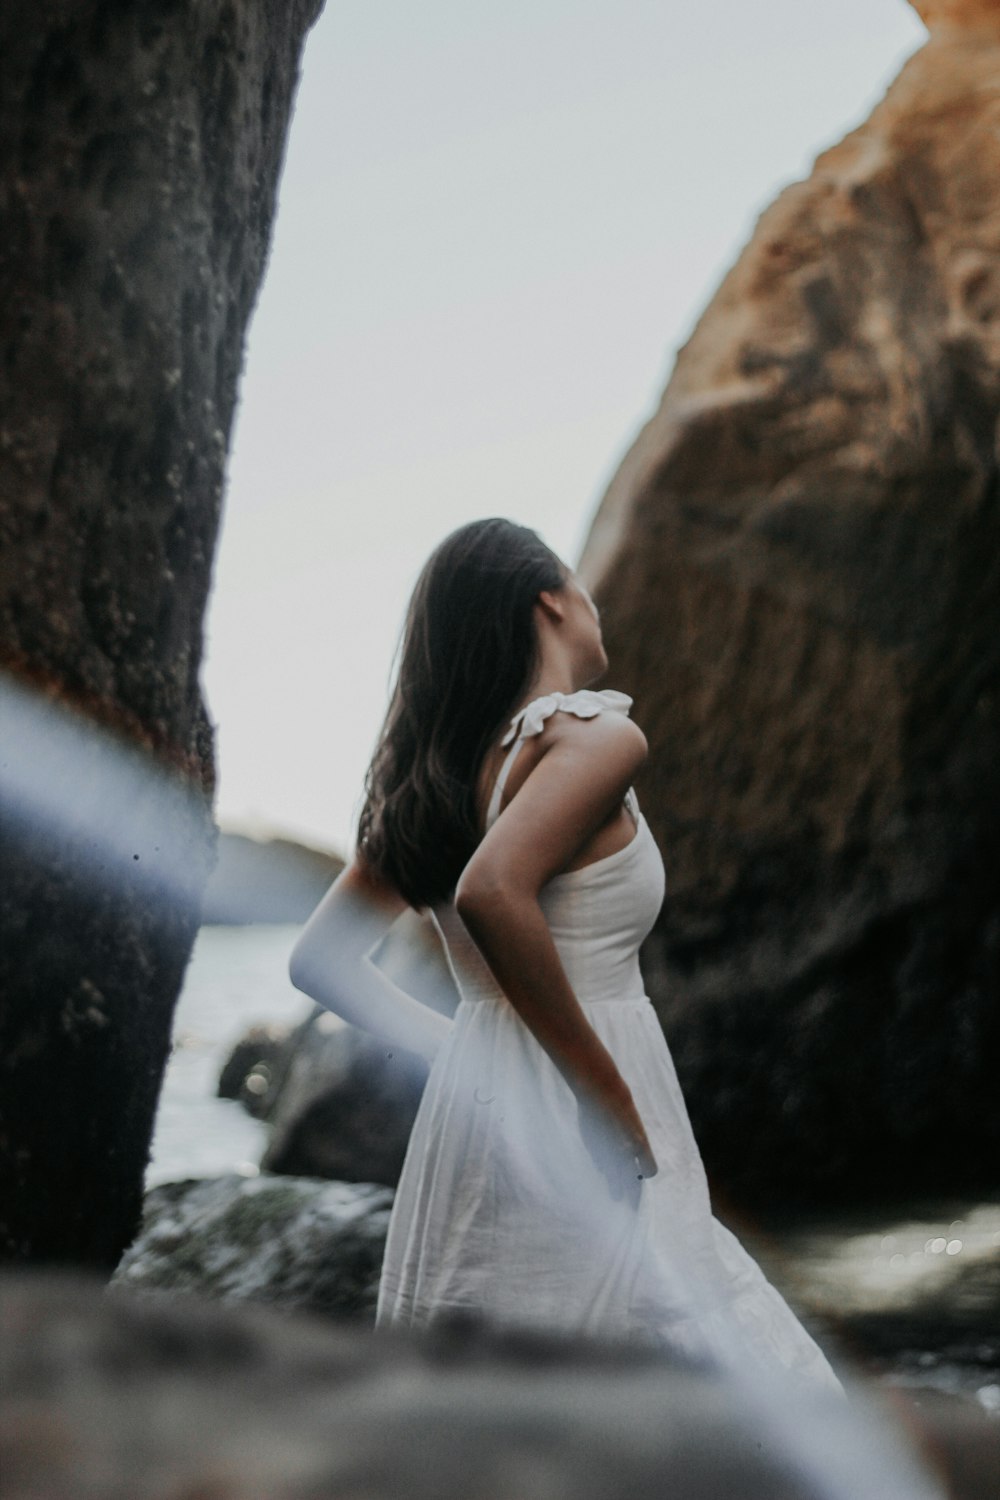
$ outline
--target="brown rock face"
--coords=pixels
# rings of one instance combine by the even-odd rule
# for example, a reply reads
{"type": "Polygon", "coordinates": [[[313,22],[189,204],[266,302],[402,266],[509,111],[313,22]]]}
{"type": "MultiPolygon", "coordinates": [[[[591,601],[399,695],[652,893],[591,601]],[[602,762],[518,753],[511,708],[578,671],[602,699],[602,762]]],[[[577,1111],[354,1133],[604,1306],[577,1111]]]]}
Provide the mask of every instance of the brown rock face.
{"type": "Polygon", "coordinates": [[[36,688],[62,748],[51,753],[67,772],[51,790],[65,812],[68,781],[92,814],[111,750],[95,726],[111,729],[126,748],[140,748],[173,797],[131,772],[86,834],[39,824],[18,790],[27,771],[21,711],[6,720],[0,799],[4,819],[0,906],[0,1258],[113,1266],[138,1225],[143,1173],[176,994],[194,935],[200,887],[211,859],[212,737],[197,686],[205,605],[246,325],[262,273],[302,39],[321,2],[139,0],[123,7],[98,0],[9,0],[0,13],[0,347],[0,662],[15,683],[2,702],[12,716],[25,685],[36,688]],[[158,817],[186,878],[166,898],[146,872],[163,850],[155,834],[158,817]],[[124,843],[153,832],[116,870],[90,850],[114,832],[124,843]],[[76,711],[61,719],[52,702],[76,711]]]}
{"type": "MultiPolygon", "coordinates": [[[[818,158],[810,180],[787,188],[770,208],[678,358],[660,407],[626,457],[597,515],[580,568],[602,605],[615,686],[631,692],[653,752],[641,791],[668,865],[668,900],[648,951],[650,984],[676,1054],[704,1151],[717,1180],[746,1198],[996,1181],[998,1154],[1000,875],[1000,35],[946,27],[915,54],[866,124],[818,158]]],[[[948,7],[972,18],[997,6],[948,7]]]]}

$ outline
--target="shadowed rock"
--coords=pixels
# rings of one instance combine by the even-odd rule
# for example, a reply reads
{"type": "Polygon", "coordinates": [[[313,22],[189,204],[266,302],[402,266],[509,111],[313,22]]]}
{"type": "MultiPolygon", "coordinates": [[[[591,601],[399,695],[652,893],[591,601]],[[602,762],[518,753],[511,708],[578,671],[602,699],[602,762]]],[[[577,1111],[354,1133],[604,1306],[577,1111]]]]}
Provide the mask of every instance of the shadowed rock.
{"type": "Polygon", "coordinates": [[[1000,190],[1000,3],[927,2],[933,33],[864,124],[818,158],[812,176],[777,197],[681,352],[659,408],[624,459],[596,517],[580,568],[601,605],[615,686],[632,693],[652,751],[639,791],[669,866],[666,907],[645,952],[647,978],[677,1060],[699,1139],[715,1181],[746,1201],[996,1183],[1000,1150],[995,1078],[1000,1074],[1000,190]]]}
{"type": "Polygon", "coordinates": [[[373,1322],[392,1195],[388,1189],[370,1184],[326,1183],[288,1177],[230,1177],[169,1183],[152,1190],[146,1196],[141,1232],[115,1272],[114,1284],[133,1289],[179,1292],[224,1301],[250,1301],[373,1322]]]}
{"type": "Polygon", "coordinates": [[[217,1097],[238,1101],[254,1118],[267,1119],[280,1092],[301,1028],[272,1025],[257,1025],[248,1029],[231,1050],[219,1076],[217,1097]]]}
{"type": "Polygon", "coordinates": [[[267,1171],[359,1182],[379,1182],[393,1186],[397,1183],[427,1074],[427,1067],[418,1056],[383,1043],[374,1037],[320,1010],[292,1035],[276,1094],[268,1095],[267,1116],[273,1131],[261,1164],[267,1171]]]}
{"type": "Polygon", "coordinates": [[[135,1231],[158,1091],[169,1049],[172,1010],[197,925],[200,893],[211,859],[212,733],[199,691],[202,632],[244,336],[264,266],[302,39],[321,0],[107,4],[100,0],[9,0],[0,13],[0,347],[0,535],[0,665],[17,687],[33,689],[53,735],[73,749],[67,773],[23,802],[30,771],[19,719],[5,695],[0,890],[0,1259],[76,1263],[111,1269],[135,1231]],[[105,778],[119,751],[144,755],[149,777],[127,774],[108,794],[105,778]],[[167,842],[184,879],[156,880],[167,842]],[[75,827],[70,795],[87,809],[87,827],[75,827]],[[106,859],[109,829],[119,841],[122,863],[106,859]]]}

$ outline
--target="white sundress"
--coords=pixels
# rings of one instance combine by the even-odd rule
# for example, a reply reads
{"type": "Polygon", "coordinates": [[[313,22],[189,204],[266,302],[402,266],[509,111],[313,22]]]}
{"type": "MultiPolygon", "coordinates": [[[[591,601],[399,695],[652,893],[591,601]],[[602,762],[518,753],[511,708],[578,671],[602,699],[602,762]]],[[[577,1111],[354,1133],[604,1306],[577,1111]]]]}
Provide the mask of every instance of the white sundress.
{"type": "MultiPolygon", "coordinates": [[[[615,1199],[582,1140],[574,1095],[550,1058],[505,997],[450,902],[433,911],[460,997],[450,1032],[435,1057],[414,1124],[391,1213],[375,1325],[425,1325],[442,1315],[468,1312],[495,1326],[574,1331],[654,1345],[724,1365],[755,1359],[793,1371],[819,1386],[842,1389],[823,1353],[738,1239],[713,1216],[703,1165],[662,1028],[643,986],[637,952],[659,913],[666,885],[660,852],[630,790],[625,800],[637,823],[632,842],[607,857],[550,879],[538,897],[568,979],[589,1020],[628,1083],[658,1164],[658,1173],[640,1184],[637,1202],[615,1199]]],[[[610,689],[538,697],[516,715],[503,742],[512,744],[491,798],[487,827],[498,817],[502,788],[521,744],[556,710],[588,718],[604,711],[628,713],[632,699],[610,689]]]]}

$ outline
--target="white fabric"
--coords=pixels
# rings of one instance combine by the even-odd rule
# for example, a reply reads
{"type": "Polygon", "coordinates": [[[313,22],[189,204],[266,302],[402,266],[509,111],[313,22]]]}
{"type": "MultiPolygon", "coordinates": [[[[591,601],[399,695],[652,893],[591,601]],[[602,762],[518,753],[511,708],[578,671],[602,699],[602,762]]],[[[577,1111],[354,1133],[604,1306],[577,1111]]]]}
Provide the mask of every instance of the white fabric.
{"type": "Polygon", "coordinates": [[[629,695],[613,690],[596,690],[582,689],[569,695],[557,691],[534,699],[515,715],[501,742],[502,747],[512,741],[521,725],[519,737],[530,737],[541,732],[545,719],[558,709],[567,710],[584,719],[592,718],[604,710],[613,710],[628,715],[633,701],[629,695]]]}
{"type": "MultiPolygon", "coordinates": [[[[541,891],[540,902],[573,990],[630,1086],[659,1166],[658,1175],[641,1183],[637,1205],[614,1198],[581,1139],[574,1094],[503,994],[450,902],[440,904],[434,914],[461,997],[451,1030],[434,1060],[414,1125],[391,1216],[377,1307],[376,1324],[424,1325],[440,1314],[467,1310],[498,1325],[577,1330],[666,1347],[724,1363],[757,1359],[796,1370],[820,1385],[840,1386],[818,1347],[736,1238],[713,1217],[705,1175],[670,1054],[639,972],[638,949],[658,915],[664,892],[664,866],[647,823],[637,809],[638,829],[627,846],[587,866],[556,876],[541,891]]],[[[559,708],[587,717],[607,709],[628,713],[627,695],[606,691],[550,696],[528,705],[512,723],[511,738],[539,732],[545,716],[559,708]]]]}

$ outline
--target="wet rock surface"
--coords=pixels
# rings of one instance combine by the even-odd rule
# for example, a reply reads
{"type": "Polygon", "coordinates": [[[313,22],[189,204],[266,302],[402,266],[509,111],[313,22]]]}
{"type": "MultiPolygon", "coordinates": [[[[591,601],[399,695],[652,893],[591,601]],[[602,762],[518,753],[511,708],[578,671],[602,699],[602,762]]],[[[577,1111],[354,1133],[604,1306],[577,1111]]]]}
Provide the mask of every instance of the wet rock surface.
{"type": "Polygon", "coordinates": [[[227,1302],[254,1302],[373,1322],[392,1192],[375,1184],[336,1183],[284,1177],[228,1177],[165,1184],[147,1193],[141,1232],[115,1272],[114,1285],[133,1290],[185,1293],[227,1302]]]}
{"type": "Polygon", "coordinates": [[[932,1393],[972,1400],[985,1412],[1000,1419],[1000,1197],[977,1200],[924,1199],[822,1213],[775,1216],[742,1231],[747,1244],[802,1317],[816,1320],[822,1340],[836,1339],[836,1346],[868,1373],[889,1385],[907,1390],[918,1403],[932,1393]]]}

